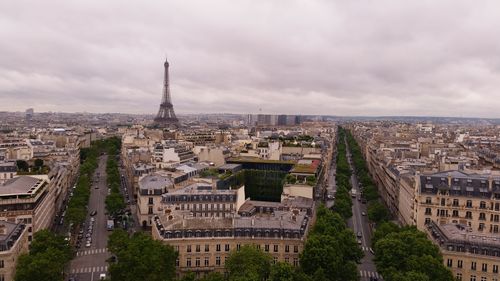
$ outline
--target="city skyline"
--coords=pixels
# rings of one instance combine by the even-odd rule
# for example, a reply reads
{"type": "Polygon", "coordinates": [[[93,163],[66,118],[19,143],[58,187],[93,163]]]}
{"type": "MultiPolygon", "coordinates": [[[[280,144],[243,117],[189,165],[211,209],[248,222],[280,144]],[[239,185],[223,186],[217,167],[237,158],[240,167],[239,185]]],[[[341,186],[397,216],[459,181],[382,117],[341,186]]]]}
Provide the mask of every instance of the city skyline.
{"type": "Polygon", "coordinates": [[[4,39],[0,51],[5,56],[0,65],[0,111],[22,111],[33,106],[36,112],[112,112],[154,115],[161,100],[163,60],[166,52],[171,63],[171,89],[177,114],[204,113],[245,113],[353,116],[434,116],[499,118],[497,92],[500,85],[500,62],[495,54],[500,44],[494,39],[500,26],[496,12],[500,7],[496,1],[484,1],[481,6],[459,1],[400,3],[396,1],[384,1],[373,4],[334,1],[256,2],[244,1],[237,5],[227,1],[185,3],[180,1],[156,2],[151,4],[108,2],[107,6],[90,2],[70,5],[64,2],[42,3],[29,2],[0,4],[3,23],[0,33],[4,39]]]}

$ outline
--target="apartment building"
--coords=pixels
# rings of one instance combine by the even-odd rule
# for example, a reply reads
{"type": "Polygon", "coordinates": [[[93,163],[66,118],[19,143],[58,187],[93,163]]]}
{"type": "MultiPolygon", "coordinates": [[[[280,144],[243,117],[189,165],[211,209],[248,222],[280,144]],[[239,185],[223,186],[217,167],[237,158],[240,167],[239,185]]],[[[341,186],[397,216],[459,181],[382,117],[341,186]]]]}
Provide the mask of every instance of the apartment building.
{"type": "Polygon", "coordinates": [[[173,167],[177,165],[186,163],[190,161],[194,161],[195,156],[189,143],[185,143],[169,140],[171,141],[163,141],[162,143],[158,143],[153,146],[152,164],[159,168],[166,168],[173,167]]]}
{"type": "Polygon", "coordinates": [[[490,175],[470,174],[460,171],[450,171],[430,174],[422,174],[417,177],[417,195],[416,199],[417,207],[416,211],[417,225],[419,229],[424,229],[426,224],[428,224],[432,221],[438,224],[462,224],[468,226],[474,231],[485,233],[499,233],[500,225],[500,177],[490,175]]]}
{"type": "Polygon", "coordinates": [[[137,198],[137,215],[140,223],[144,226],[151,226],[153,216],[157,215],[162,213],[163,211],[161,204],[162,199],[162,195],[166,194],[168,190],[173,190],[174,186],[173,181],[169,178],[158,174],[152,174],[141,177],[138,183],[139,187],[139,190],[137,198]]]}
{"type": "Polygon", "coordinates": [[[300,197],[287,197],[281,202],[268,202],[245,200],[244,187],[234,190],[216,190],[209,184],[197,183],[164,195],[163,200],[164,206],[162,214],[156,215],[153,219],[153,237],[173,246],[179,254],[176,264],[178,275],[191,271],[201,275],[213,271],[223,272],[225,262],[232,250],[237,250],[243,245],[253,245],[270,254],[275,262],[287,262],[296,266],[299,264],[299,257],[303,247],[314,208],[312,199],[300,197]]]}
{"type": "Polygon", "coordinates": [[[15,162],[6,162],[4,163],[0,163],[0,184],[1,184],[17,175],[17,167],[15,162]]]}
{"type": "Polygon", "coordinates": [[[16,223],[21,223],[25,224],[28,230],[28,240],[31,241],[33,233],[39,230],[47,228],[51,225],[56,212],[54,204],[55,199],[54,190],[49,188],[48,176],[44,175],[39,175],[35,176],[20,176],[9,180],[0,186],[0,220],[16,223]]]}
{"type": "Polygon", "coordinates": [[[426,230],[433,241],[439,246],[444,260],[444,264],[451,270],[458,281],[498,281],[500,278],[499,270],[500,262],[500,234],[478,232],[463,224],[445,224],[439,225],[431,221],[427,226],[426,230]]]}
{"type": "Polygon", "coordinates": [[[14,278],[17,260],[20,255],[28,252],[28,232],[26,226],[23,224],[17,223],[19,224],[4,221],[0,221],[0,281],[12,281],[14,278]]]}

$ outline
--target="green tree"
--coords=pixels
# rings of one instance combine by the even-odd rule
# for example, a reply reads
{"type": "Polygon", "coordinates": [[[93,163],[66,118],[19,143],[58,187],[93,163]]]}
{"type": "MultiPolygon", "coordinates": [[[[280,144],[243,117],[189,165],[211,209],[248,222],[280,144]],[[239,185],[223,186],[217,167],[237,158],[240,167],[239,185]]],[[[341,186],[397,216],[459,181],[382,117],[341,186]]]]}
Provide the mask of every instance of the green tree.
{"type": "Polygon", "coordinates": [[[233,250],[230,255],[226,263],[225,267],[228,273],[228,280],[231,281],[257,281],[264,280],[269,276],[272,257],[253,246],[245,245],[238,251],[233,250]]]}
{"type": "Polygon", "coordinates": [[[105,202],[106,209],[110,215],[115,215],[126,207],[126,206],[120,193],[112,192],[111,194],[106,197],[105,202]]]}
{"type": "Polygon", "coordinates": [[[38,158],[34,160],[34,164],[36,168],[37,167],[39,169],[44,165],[44,161],[41,159],[38,158]]]}
{"type": "Polygon", "coordinates": [[[389,234],[394,232],[398,232],[400,231],[400,227],[394,223],[392,222],[382,222],[382,223],[378,225],[371,240],[372,244],[373,248],[374,247],[377,241],[383,238],[389,234]]]}
{"type": "Polygon", "coordinates": [[[293,281],[296,279],[295,275],[295,271],[293,267],[288,263],[279,262],[279,263],[274,264],[271,268],[270,275],[268,280],[271,281],[293,281]]]}
{"type": "Polygon", "coordinates": [[[336,199],[333,208],[333,210],[337,212],[345,219],[352,217],[352,207],[350,202],[352,201],[348,200],[345,200],[337,198],[336,199]]]}
{"type": "Polygon", "coordinates": [[[29,166],[27,162],[23,160],[17,160],[16,163],[17,169],[22,172],[28,172],[29,170],[29,166]]]}
{"type": "Polygon", "coordinates": [[[387,209],[383,204],[378,201],[372,201],[368,206],[367,213],[368,211],[368,218],[372,221],[376,223],[377,223],[388,220],[389,216],[389,213],[387,209]]]}
{"type": "Polygon", "coordinates": [[[377,241],[375,245],[375,261],[378,271],[383,275],[385,280],[391,281],[396,280],[405,280],[405,273],[414,271],[413,275],[418,273],[419,277],[423,274],[431,280],[453,281],[453,277],[451,273],[443,264],[443,260],[438,247],[428,240],[426,234],[418,230],[414,227],[405,227],[396,232],[392,232],[377,241]]]}
{"type": "Polygon", "coordinates": [[[174,280],[175,274],[175,262],[177,255],[172,246],[166,245],[160,241],[154,240],[142,233],[136,233],[131,238],[127,238],[123,232],[118,231],[110,236],[109,241],[109,247],[113,254],[117,257],[117,261],[110,265],[109,271],[111,277],[111,281],[127,280],[128,281],[141,281],[145,280],[152,281],[167,281],[174,280]]]}
{"type": "Polygon", "coordinates": [[[21,255],[16,266],[15,281],[33,281],[37,280],[42,281],[56,281],[63,280],[63,276],[62,273],[65,266],[68,263],[72,256],[72,252],[70,247],[64,237],[54,234],[48,230],[42,230],[35,233],[31,246],[30,253],[28,254],[21,255]]]}
{"type": "Polygon", "coordinates": [[[201,277],[200,281],[223,281],[225,280],[223,275],[221,273],[217,272],[212,272],[206,275],[202,278],[201,277]]]}

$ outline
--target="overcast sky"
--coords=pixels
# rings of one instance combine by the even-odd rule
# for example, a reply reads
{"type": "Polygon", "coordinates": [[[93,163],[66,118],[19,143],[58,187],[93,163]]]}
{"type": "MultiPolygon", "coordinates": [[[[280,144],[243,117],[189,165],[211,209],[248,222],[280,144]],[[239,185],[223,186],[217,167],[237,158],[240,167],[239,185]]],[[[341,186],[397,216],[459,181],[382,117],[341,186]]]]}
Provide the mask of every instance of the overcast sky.
{"type": "Polygon", "coordinates": [[[180,113],[270,113],[348,115],[414,115],[500,117],[500,1],[418,0],[413,1],[355,0],[295,1],[291,0],[165,1],[113,1],[91,0],[31,1],[0,1],[0,110],[21,111],[34,106],[34,111],[156,113],[161,99],[164,59],[167,54],[170,64],[171,89],[175,112],[180,113]]]}

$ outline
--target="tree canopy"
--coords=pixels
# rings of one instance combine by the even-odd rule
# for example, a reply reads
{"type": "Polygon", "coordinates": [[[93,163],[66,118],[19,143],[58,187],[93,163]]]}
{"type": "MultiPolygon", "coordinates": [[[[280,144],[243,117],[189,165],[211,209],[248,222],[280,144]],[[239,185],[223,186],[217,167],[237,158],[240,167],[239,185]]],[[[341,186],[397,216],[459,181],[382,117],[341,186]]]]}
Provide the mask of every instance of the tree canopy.
{"type": "Polygon", "coordinates": [[[48,230],[42,230],[35,233],[31,246],[29,254],[24,254],[19,257],[16,267],[15,281],[56,281],[63,280],[63,275],[62,273],[66,265],[72,257],[72,251],[67,241],[61,236],[54,234],[48,230]]]}
{"type": "Polygon", "coordinates": [[[154,240],[150,237],[142,233],[137,233],[130,237],[125,231],[118,229],[113,232],[109,237],[108,246],[110,250],[116,257],[116,262],[111,264],[109,270],[112,281],[119,281],[123,280],[132,281],[167,281],[174,280],[175,276],[175,262],[177,255],[172,246],[166,245],[160,241],[154,240]]]}
{"type": "Polygon", "coordinates": [[[376,238],[375,249],[375,261],[378,271],[383,275],[385,280],[391,281],[410,280],[437,280],[450,281],[454,280],[451,273],[443,264],[443,259],[438,247],[431,242],[424,233],[418,230],[414,227],[406,227],[400,228],[390,224],[382,224],[380,228],[376,231],[374,237],[376,238]]]}

